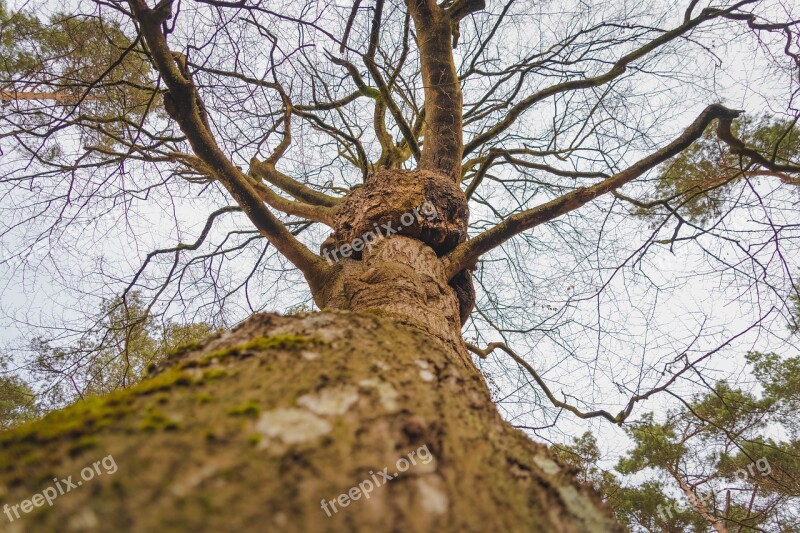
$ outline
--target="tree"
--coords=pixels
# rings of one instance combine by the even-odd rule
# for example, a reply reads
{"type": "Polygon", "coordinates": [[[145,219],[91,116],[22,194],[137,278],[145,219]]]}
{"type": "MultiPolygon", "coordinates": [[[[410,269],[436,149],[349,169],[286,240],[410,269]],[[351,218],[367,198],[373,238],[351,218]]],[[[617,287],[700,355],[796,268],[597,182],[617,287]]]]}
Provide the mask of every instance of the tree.
{"type": "MultiPolygon", "coordinates": [[[[682,411],[667,414],[668,422],[655,424],[651,415],[631,430],[636,446],[617,467],[621,472],[631,474],[649,467],[663,472],[683,497],[685,507],[693,510],[705,520],[706,524],[699,532],[711,527],[718,531],[791,531],[797,528],[797,507],[799,503],[797,440],[792,437],[786,441],[776,441],[763,434],[773,420],[770,407],[780,400],[768,392],[761,400],[720,382],[713,391],[686,404],[682,411]]],[[[675,512],[675,507],[664,506],[659,509],[659,514],[668,516],[675,512]]]]}
{"type": "Polygon", "coordinates": [[[0,379],[0,430],[5,430],[16,425],[34,418],[37,414],[37,407],[35,401],[35,395],[26,382],[16,376],[2,376],[0,379]]]}
{"type": "Polygon", "coordinates": [[[39,336],[30,340],[29,365],[20,368],[13,360],[0,359],[5,375],[0,378],[0,428],[7,429],[89,396],[101,395],[137,384],[163,359],[164,355],[177,349],[205,339],[215,331],[206,324],[200,323],[186,325],[177,323],[160,324],[150,315],[137,294],[133,294],[127,307],[118,299],[103,305],[99,314],[101,318],[95,328],[70,345],[53,345],[58,340],[39,336]],[[39,391],[32,390],[31,383],[38,384],[39,391]],[[17,367],[13,372],[9,370],[10,365],[17,367]]]}
{"type": "Polygon", "coordinates": [[[580,437],[574,438],[572,444],[555,447],[555,451],[560,460],[578,471],[578,477],[582,482],[591,484],[596,491],[601,494],[613,511],[616,519],[629,530],[638,531],[706,531],[708,525],[699,514],[684,506],[671,496],[660,481],[649,480],[635,486],[623,486],[618,475],[603,469],[600,464],[602,457],[593,433],[588,432],[580,437]]]}
{"type": "Polygon", "coordinates": [[[126,303],[119,299],[105,303],[98,314],[100,319],[94,328],[75,342],[66,346],[55,344],[42,336],[31,339],[31,364],[24,368],[41,387],[40,400],[42,410],[49,411],[88,396],[105,394],[137,384],[168,354],[182,346],[201,341],[215,332],[206,323],[182,324],[171,322],[161,324],[151,315],[138,293],[129,294],[126,303]]]}
{"type": "MultiPolygon", "coordinates": [[[[517,380],[542,411],[625,423],[638,404],[703,371],[713,355],[750,331],[791,313],[793,260],[766,248],[792,249],[796,224],[780,216],[792,210],[784,189],[800,169],[787,143],[796,138],[791,111],[799,58],[793,47],[798,24],[789,7],[758,2],[622,6],[605,11],[584,2],[549,13],[531,4],[416,0],[337,6],[314,3],[132,1],[83,3],[66,17],[5,14],[2,31],[30,32],[29,40],[1,39],[21,59],[4,68],[5,114],[1,121],[4,268],[58,271],[66,256],[79,275],[81,295],[113,290],[124,306],[140,292],[150,313],[201,312],[213,326],[270,307],[270,297],[311,301],[323,313],[282,317],[256,314],[232,332],[164,357],[153,377],[129,389],[86,400],[1,437],[9,458],[3,475],[19,484],[58,469],[75,467],[98,447],[137,470],[137,478],[98,478],[99,499],[84,493],[34,516],[41,526],[53,526],[65,518],[137,528],[249,528],[265,523],[287,529],[404,529],[614,530],[607,513],[544,450],[501,419],[467,348],[489,369],[512,362],[505,379],[517,380]],[[681,338],[661,336],[652,322],[644,326],[667,349],[661,362],[629,360],[623,371],[593,376],[589,391],[604,384],[620,392],[611,411],[587,396],[558,392],[531,353],[517,354],[523,335],[539,329],[583,367],[597,366],[620,338],[634,336],[603,315],[620,286],[607,272],[635,272],[676,224],[668,243],[691,241],[715,263],[717,279],[730,275],[768,311],[739,333],[702,328],[681,338]],[[741,170],[752,194],[732,206],[765,212],[770,223],[737,226],[734,208],[683,236],[676,209],[667,208],[649,237],[631,249],[600,246],[607,220],[639,224],[629,213],[655,194],[650,178],[688,150],[711,129],[741,170]],[[758,45],[761,69],[778,78],[779,113],[769,149],[733,124],[744,115],[706,92],[696,107],[683,89],[686,57],[713,59],[718,36],[758,45]],[[43,58],[25,56],[52,28],[60,43],[72,14],[98,37],[42,50],[43,58]],[[355,486],[369,471],[410,462],[411,451],[427,458],[405,477],[384,470],[386,487],[355,486]],[[558,241],[576,260],[531,268],[525,256],[558,241]],[[766,198],[745,173],[756,167],[781,187],[766,198]],[[464,325],[472,338],[503,337],[485,348],[463,342],[464,325]],[[641,87],[653,87],[666,99],[660,107],[640,96],[641,87]],[[595,323],[572,311],[584,300],[598,311],[595,323]],[[556,318],[529,321],[525,312],[535,305],[556,318]],[[110,243],[101,249],[75,247],[83,239],[110,243]],[[15,462],[37,463],[20,474],[15,462]],[[507,295],[506,278],[521,281],[507,295]]],[[[713,79],[700,73],[695,87],[713,79]]]]}
{"type": "Polygon", "coordinates": [[[795,531],[800,525],[797,520],[800,497],[800,471],[795,408],[790,405],[797,400],[796,366],[799,358],[781,358],[774,354],[751,353],[747,357],[764,392],[761,397],[731,388],[726,382],[718,382],[712,391],[698,396],[677,410],[665,413],[663,422],[656,422],[654,413],[647,414],[629,428],[635,445],[616,466],[617,475],[600,467],[601,455],[594,437],[590,432],[557,450],[559,457],[579,471],[579,478],[591,484],[602,494],[622,523],[637,531],[707,531],[710,527],[718,531],[795,531]],[[653,471],[660,479],[649,476],[643,483],[622,483],[618,474],[629,475],[653,471]],[[767,434],[784,435],[784,439],[768,437],[767,434]]]}
{"type": "MultiPolygon", "coordinates": [[[[791,186],[800,185],[795,175],[772,170],[757,158],[743,162],[739,154],[711,130],[707,130],[693,145],[665,165],[659,175],[655,198],[643,204],[643,213],[650,213],[654,208],[677,210],[693,222],[706,223],[721,216],[726,207],[737,195],[730,189],[745,178],[753,179],[764,176],[776,178],[791,186]],[[669,205],[676,202],[675,207],[669,205]]],[[[730,131],[749,145],[764,153],[771,153],[774,160],[786,164],[797,160],[800,155],[800,134],[793,121],[777,120],[767,115],[752,119],[745,117],[734,120],[730,131]]]]}

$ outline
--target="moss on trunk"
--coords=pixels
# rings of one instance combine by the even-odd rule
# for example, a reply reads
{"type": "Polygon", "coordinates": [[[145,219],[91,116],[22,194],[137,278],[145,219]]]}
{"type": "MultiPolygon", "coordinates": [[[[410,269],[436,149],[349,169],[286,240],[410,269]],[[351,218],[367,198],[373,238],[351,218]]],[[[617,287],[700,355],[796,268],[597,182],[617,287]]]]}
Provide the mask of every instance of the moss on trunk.
{"type": "Polygon", "coordinates": [[[332,312],[289,317],[257,315],[238,328],[198,346],[190,346],[173,354],[149,379],[131,389],[83,401],[38,421],[0,435],[0,495],[12,506],[56,484],[53,478],[81,480],[81,469],[111,454],[118,470],[90,480],[12,522],[0,516],[0,527],[20,531],[64,530],[225,531],[277,529],[291,531],[485,531],[613,531],[616,527],[596,498],[581,487],[546,451],[500,419],[481,377],[464,353],[387,313],[332,312]],[[337,498],[366,480],[374,481],[368,499],[364,483],[345,508],[337,498]],[[388,475],[397,477],[389,482],[378,473],[388,466],[388,475]]]}

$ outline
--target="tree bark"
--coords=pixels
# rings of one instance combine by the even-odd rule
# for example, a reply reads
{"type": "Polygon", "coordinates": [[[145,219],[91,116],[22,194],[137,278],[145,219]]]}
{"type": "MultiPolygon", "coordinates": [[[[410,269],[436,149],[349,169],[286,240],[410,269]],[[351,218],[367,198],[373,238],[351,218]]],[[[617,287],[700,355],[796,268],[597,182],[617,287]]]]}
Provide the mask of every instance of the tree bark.
{"type": "Polygon", "coordinates": [[[11,507],[56,484],[53,478],[79,480],[83,468],[112,455],[117,472],[104,472],[52,501],[12,521],[0,516],[0,523],[20,531],[68,530],[181,531],[240,531],[274,529],[289,531],[618,531],[599,499],[577,484],[572,474],[556,463],[547,450],[504,422],[492,403],[486,386],[460,342],[440,337],[412,317],[388,311],[360,313],[338,311],[294,316],[256,315],[241,326],[207,342],[172,354],[147,380],[133,388],[83,402],[1,435],[0,493],[11,507]]]}
{"type": "MultiPolygon", "coordinates": [[[[425,117],[424,144],[419,164],[419,169],[439,172],[456,182],[460,182],[463,145],[463,114],[462,103],[463,97],[452,51],[454,25],[471,10],[465,9],[455,16],[447,10],[443,9],[433,0],[407,0],[407,5],[415,25],[420,56],[422,80],[425,88],[425,117]]],[[[482,5],[473,9],[481,9],[482,5]]]]}

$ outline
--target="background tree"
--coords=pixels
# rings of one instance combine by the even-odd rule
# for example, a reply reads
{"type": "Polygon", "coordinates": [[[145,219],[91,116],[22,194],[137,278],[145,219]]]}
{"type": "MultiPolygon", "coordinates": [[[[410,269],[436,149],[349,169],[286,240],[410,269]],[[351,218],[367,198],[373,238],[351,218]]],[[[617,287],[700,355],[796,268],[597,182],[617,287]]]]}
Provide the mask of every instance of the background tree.
{"type": "MultiPolygon", "coordinates": [[[[693,223],[707,223],[722,216],[725,210],[736,204],[737,192],[735,188],[748,180],[763,178],[777,179],[790,186],[800,185],[795,175],[771,170],[756,158],[746,160],[709,129],[700,139],[661,169],[655,194],[651,201],[642,204],[642,213],[651,213],[655,210],[674,210],[693,223]]],[[[754,118],[744,117],[732,122],[731,132],[750,146],[784,164],[790,164],[800,158],[800,131],[796,128],[794,120],[782,120],[766,115],[754,118]]]]}
{"type": "Polygon", "coordinates": [[[97,323],[72,344],[63,345],[58,338],[37,337],[30,340],[28,363],[20,368],[13,360],[3,360],[8,375],[3,377],[3,429],[27,421],[86,397],[105,394],[137,384],[168,354],[179,348],[205,339],[215,331],[206,324],[201,323],[185,325],[174,323],[161,324],[150,314],[138,294],[131,294],[126,307],[120,299],[107,303],[99,310],[97,323]],[[35,383],[38,390],[34,391],[29,383],[35,383]]]}
{"type": "MultiPolygon", "coordinates": [[[[336,528],[317,508],[321,493],[337,494],[368,470],[394,461],[399,450],[429,442],[436,468],[384,492],[386,513],[336,515],[352,529],[368,528],[389,514],[394,528],[611,529],[604,515],[576,489],[547,454],[500,421],[461,338],[468,335],[506,419],[530,431],[546,431],[562,414],[625,423],[639,404],[662,392],[702,386],[704,377],[720,373],[721,356],[762,332],[766,343],[782,343],[796,288],[794,188],[787,186],[800,169],[793,156],[798,18],[792,5],[763,1],[561,5],[420,1],[334,4],[136,0],[80,3],[68,14],[4,14],[3,31],[29,32],[25,40],[2,38],[20,60],[5,69],[0,218],[4,274],[44,277],[73,290],[67,331],[79,331],[87,295],[120,297],[124,306],[138,292],[154,317],[220,325],[236,323],[252,312],[302,304],[351,313],[274,318],[257,315],[234,333],[163,361],[157,377],[123,393],[92,399],[6,437],[11,457],[24,456],[31,441],[52,452],[71,448],[62,437],[80,427],[134,464],[155,464],[144,443],[160,442],[162,469],[142,470],[127,506],[149,502],[165,488],[155,472],[192,470],[192,478],[168,491],[186,507],[166,498],[131,522],[142,528],[174,523],[221,527],[220,518],[190,511],[204,500],[203,472],[221,470],[244,481],[236,488],[216,493],[204,510],[235,501],[240,528],[265,519],[277,527],[336,528]],[[736,195],[714,217],[687,224],[671,203],[647,218],[631,216],[666,194],[694,194],[665,188],[667,169],[710,130],[728,155],[717,166],[739,165],[736,195]],[[754,116],[769,110],[770,150],[742,124],[741,100],[754,116]],[[92,39],[63,39],[73,21],[87,23],[92,39]],[[401,231],[365,246],[362,236],[388,225],[401,231]],[[249,483],[260,488],[268,504],[241,497],[249,483]],[[178,455],[176,446],[203,441],[203,431],[211,445],[178,455]],[[738,71],[744,53],[759,75],[738,71]],[[434,206],[436,217],[419,216],[423,205],[434,206]],[[292,486],[291,508],[278,494],[292,486]],[[742,309],[732,322],[726,303],[742,309]]],[[[105,525],[125,520],[125,510],[100,506],[105,525]]],[[[39,519],[52,525],[76,508],[63,506],[39,519]]]]}
{"type": "Polygon", "coordinates": [[[0,429],[5,430],[20,423],[28,421],[36,417],[38,413],[35,394],[27,383],[23,380],[16,376],[3,375],[0,379],[0,429]]]}
{"type": "Polygon", "coordinates": [[[560,460],[578,471],[578,479],[593,486],[604,498],[613,511],[616,519],[629,530],[654,532],[661,531],[706,531],[708,524],[699,514],[681,503],[669,494],[662,482],[658,480],[649,480],[635,485],[623,484],[618,475],[608,470],[604,470],[601,462],[604,458],[598,448],[596,439],[593,434],[587,432],[580,437],[574,438],[571,444],[555,446],[554,450],[560,460]]]}
{"type": "Polygon", "coordinates": [[[50,410],[87,396],[105,394],[137,383],[169,353],[175,351],[178,347],[203,340],[215,331],[205,323],[183,325],[175,323],[160,324],[149,313],[140,296],[134,293],[128,296],[126,304],[120,299],[105,304],[99,314],[101,320],[75,343],[63,346],[41,337],[32,339],[30,348],[32,361],[25,369],[42,388],[40,401],[50,410]]]}
{"type": "Polygon", "coordinates": [[[782,359],[774,354],[750,353],[748,359],[763,391],[761,397],[731,388],[726,382],[718,382],[711,391],[682,404],[682,408],[663,414],[664,422],[656,422],[654,413],[648,413],[629,428],[635,445],[615,467],[617,474],[602,469],[602,455],[592,434],[587,433],[570,445],[557,448],[558,457],[579,471],[579,479],[592,484],[603,495],[620,521],[636,531],[706,531],[710,528],[720,531],[795,531],[798,527],[798,506],[800,502],[800,466],[798,450],[796,415],[797,385],[795,375],[798,358],[782,359]],[[646,473],[645,481],[636,482],[636,473],[646,473]]]}

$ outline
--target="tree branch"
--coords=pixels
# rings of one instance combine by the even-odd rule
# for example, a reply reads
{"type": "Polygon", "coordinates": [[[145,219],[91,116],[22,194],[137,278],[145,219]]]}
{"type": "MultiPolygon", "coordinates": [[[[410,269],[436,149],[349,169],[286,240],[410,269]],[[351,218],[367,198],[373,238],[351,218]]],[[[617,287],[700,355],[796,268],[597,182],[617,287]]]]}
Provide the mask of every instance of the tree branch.
{"type": "MultiPolygon", "coordinates": [[[[402,135],[416,160],[420,159],[420,152],[417,140],[413,133],[411,128],[403,116],[399,107],[392,97],[391,89],[384,79],[375,61],[375,54],[379,44],[381,19],[384,0],[377,0],[370,36],[368,52],[363,57],[364,62],[371,76],[378,87],[381,102],[391,113],[402,135]]],[[[376,107],[380,104],[376,100],[376,107]]]]}
{"type": "MultiPolygon", "coordinates": [[[[754,149],[747,147],[745,143],[734,135],[731,129],[732,125],[732,118],[724,117],[719,120],[717,126],[717,134],[718,138],[727,144],[730,148],[731,153],[749,158],[753,162],[765,168],[774,173],[795,173],[800,172],[800,165],[779,164],[767,159],[754,149]]],[[[785,181],[785,176],[777,176],[785,181]]]]}
{"type": "Polygon", "coordinates": [[[558,408],[565,409],[581,419],[587,419],[601,417],[606,419],[615,424],[622,424],[632,410],[633,404],[633,400],[627,408],[614,417],[610,412],[603,410],[598,410],[587,412],[583,412],[574,406],[558,400],[534,368],[505,344],[501,342],[495,342],[489,344],[486,349],[481,349],[469,343],[466,343],[468,349],[480,357],[484,359],[492,352],[498,348],[504,351],[530,374],[545,394],[551,403],[558,408]]]}
{"type": "Polygon", "coordinates": [[[451,278],[464,269],[474,264],[481,255],[498,246],[515,235],[574,210],[597,198],[630,182],[664,161],[680,153],[700,137],[711,122],[716,119],[732,119],[739,116],[740,112],[716,104],[707,107],[699,116],[681,135],[666,146],[632,165],[628,168],[590,187],[582,187],[539,206],[510,216],[494,227],[459,245],[443,258],[447,275],[451,278]]]}
{"type": "Polygon", "coordinates": [[[464,146],[464,156],[472,152],[510,127],[526,111],[539,102],[551,96],[569,91],[598,87],[612,81],[625,73],[629,65],[635,61],[644,57],[654,50],[686,33],[706,21],[729,14],[735,9],[745,4],[754,2],[756,0],[744,0],[724,10],[708,8],[703,10],[695,19],[687,19],[680,25],[664,33],[635,50],[623,56],[615,62],[611,69],[600,75],[584,79],[562,82],[539,91],[525,98],[511,108],[498,123],[474,138],[464,146]]]}
{"type": "Polygon", "coordinates": [[[171,271],[172,273],[177,266],[180,252],[185,251],[192,251],[196,250],[203,244],[210,233],[216,218],[224,214],[234,212],[242,212],[241,208],[237,206],[226,206],[215,211],[210,214],[207,219],[203,229],[197,239],[192,244],[180,243],[173,247],[154,250],[147,254],[145,259],[137,272],[122,294],[122,302],[125,303],[127,295],[132,291],[139,278],[147,267],[149,263],[156,255],[174,253],[174,259],[171,271]]]}
{"type": "Polygon", "coordinates": [[[77,96],[73,94],[60,92],[17,91],[0,90],[0,102],[12,101],[35,100],[51,100],[57,102],[75,103],[81,100],[90,101],[102,101],[109,100],[105,97],[92,95],[77,96]]]}
{"type": "Polygon", "coordinates": [[[256,158],[252,158],[250,162],[250,173],[256,178],[265,181],[269,183],[290,195],[299,201],[314,206],[335,207],[341,200],[310,188],[281,172],[276,169],[274,165],[267,162],[260,161],[256,158]]]}
{"type": "Polygon", "coordinates": [[[271,207],[287,214],[323,223],[333,228],[334,208],[293,201],[282,197],[276,193],[266,185],[258,181],[259,172],[254,170],[252,166],[249,173],[253,178],[253,183],[264,202],[271,207]]]}
{"type": "Polygon", "coordinates": [[[153,9],[148,8],[145,0],[129,0],[132,10],[141,27],[141,31],[150,52],[153,65],[160,74],[169,91],[168,111],[186,136],[195,154],[208,165],[255,226],[275,247],[284,256],[304,274],[313,292],[319,289],[327,273],[325,262],[296,239],[263,203],[262,197],[253,185],[250,179],[225,156],[209,130],[204,108],[185,65],[168,47],[161,25],[171,17],[171,0],[163,0],[153,9]]]}
{"type": "MultiPolygon", "coordinates": [[[[405,0],[415,24],[421,64],[421,71],[425,94],[425,123],[423,148],[419,163],[419,168],[442,173],[452,178],[457,184],[460,180],[463,145],[462,131],[463,127],[463,98],[459,79],[456,70],[452,51],[453,19],[447,10],[441,8],[432,0],[405,0]]],[[[463,2],[472,6],[478,6],[477,2],[463,2]]]]}

